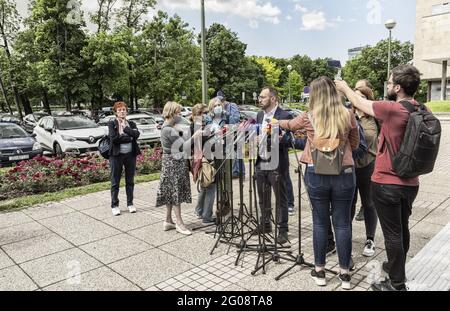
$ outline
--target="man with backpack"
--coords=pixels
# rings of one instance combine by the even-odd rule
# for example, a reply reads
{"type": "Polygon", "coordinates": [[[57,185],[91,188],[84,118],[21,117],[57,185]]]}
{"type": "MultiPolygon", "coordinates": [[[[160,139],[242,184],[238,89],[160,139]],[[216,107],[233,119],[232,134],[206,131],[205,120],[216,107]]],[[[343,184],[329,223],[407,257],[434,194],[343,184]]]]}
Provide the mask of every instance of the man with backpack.
{"type": "Polygon", "coordinates": [[[372,177],[372,196],[374,205],[378,214],[384,237],[388,261],[383,264],[383,268],[389,275],[389,279],[371,285],[375,291],[406,291],[406,283],[405,263],[410,244],[409,219],[412,212],[412,207],[419,190],[419,176],[429,173],[433,170],[439,147],[441,131],[440,123],[425,107],[414,100],[414,96],[420,84],[420,72],[412,65],[402,65],[392,70],[391,76],[388,83],[388,101],[371,101],[358,96],[348,85],[345,81],[335,81],[338,90],[344,93],[354,106],[365,113],[375,117],[380,123],[382,127],[379,139],[375,168],[372,177]]]}

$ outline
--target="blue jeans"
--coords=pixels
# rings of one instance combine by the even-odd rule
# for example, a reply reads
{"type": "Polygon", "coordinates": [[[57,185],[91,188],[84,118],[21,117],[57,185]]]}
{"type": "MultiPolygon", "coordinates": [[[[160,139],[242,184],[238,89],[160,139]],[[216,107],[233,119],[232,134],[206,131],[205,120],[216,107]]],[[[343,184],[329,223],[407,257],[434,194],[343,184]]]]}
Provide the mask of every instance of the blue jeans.
{"type": "Polygon", "coordinates": [[[198,201],[197,205],[195,209],[197,215],[202,216],[203,223],[204,222],[209,222],[213,221],[213,207],[215,199],[216,189],[216,184],[214,183],[209,186],[209,187],[205,188],[201,188],[201,190],[198,197],[198,201]]]}
{"type": "Polygon", "coordinates": [[[242,159],[235,159],[233,160],[233,164],[232,175],[235,176],[239,176],[239,175],[242,170],[242,175],[245,176],[245,169],[244,160],[242,159]]]}
{"type": "Polygon", "coordinates": [[[351,213],[351,208],[356,185],[355,168],[347,168],[338,176],[316,175],[313,167],[308,167],[305,176],[305,181],[313,208],[313,240],[315,263],[316,267],[325,267],[326,261],[326,252],[328,236],[328,228],[330,224],[330,213],[336,237],[336,244],[340,268],[349,270],[352,248],[351,213]]]}

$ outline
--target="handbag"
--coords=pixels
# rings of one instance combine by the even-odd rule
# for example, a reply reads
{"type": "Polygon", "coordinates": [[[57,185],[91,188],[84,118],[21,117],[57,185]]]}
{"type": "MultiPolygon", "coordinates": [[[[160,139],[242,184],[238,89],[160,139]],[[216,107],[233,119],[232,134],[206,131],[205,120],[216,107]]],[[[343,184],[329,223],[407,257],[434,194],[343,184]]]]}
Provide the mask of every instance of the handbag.
{"type": "Polygon", "coordinates": [[[104,135],[99,141],[98,150],[102,157],[106,159],[109,159],[109,153],[111,144],[110,140],[109,135],[104,135]]]}
{"type": "MultiPolygon", "coordinates": [[[[340,146],[341,142],[339,138],[321,139],[315,138],[312,143],[311,148],[311,154],[314,165],[315,174],[322,175],[326,175],[337,176],[341,174],[343,166],[344,150],[340,146]]],[[[314,123],[310,114],[308,114],[311,124],[315,131],[314,123]]]]}

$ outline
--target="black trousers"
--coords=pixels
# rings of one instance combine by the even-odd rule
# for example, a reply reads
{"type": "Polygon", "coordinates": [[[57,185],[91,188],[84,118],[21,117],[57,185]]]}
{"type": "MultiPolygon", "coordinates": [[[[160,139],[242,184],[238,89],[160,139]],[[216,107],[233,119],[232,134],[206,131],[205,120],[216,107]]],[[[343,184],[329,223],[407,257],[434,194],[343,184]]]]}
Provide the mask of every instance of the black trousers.
{"type": "Polygon", "coordinates": [[[385,244],[388,260],[390,267],[389,277],[394,286],[403,285],[406,281],[405,264],[410,245],[409,217],[412,215],[412,205],[418,194],[419,187],[388,185],[372,183],[372,197],[378,216],[385,240],[385,244]]]}
{"type": "Polygon", "coordinates": [[[261,222],[265,224],[266,227],[270,227],[270,217],[272,213],[272,206],[271,201],[272,193],[272,189],[274,189],[275,195],[278,196],[276,189],[279,186],[279,197],[276,197],[276,202],[280,204],[276,208],[276,212],[278,212],[278,227],[281,234],[289,231],[288,226],[288,222],[289,218],[286,185],[285,181],[287,177],[278,171],[269,171],[261,170],[257,165],[256,170],[257,187],[260,211],[265,214],[265,219],[261,216],[261,222]]]}
{"type": "Polygon", "coordinates": [[[118,199],[120,185],[120,181],[123,169],[124,167],[125,169],[126,193],[127,197],[127,206],[133,205],[134,182],[134,178],[136,171],[136,157],[132,153],[120,154],[117,156],[110,156],[109,160],[111,172],[110,176],[111,184],[111,207],[113,208],[119,206],[119,197],[118,199]]]}
{"type": "Polygon", "coordinates": [[[364,208],[364,217],[366,232],[367,239],[374,240],[378,219],[376,211],[372,200],[371,187],[371,177],[373,173],[374,169],[375,162],[374,162],[363,168],[356,168],[356,178],[357,186],[351,212],[351,219],[353,220],[356,213],[356,207],[358,196],[358,190],[361,198],[361,204],[364,208]]]}

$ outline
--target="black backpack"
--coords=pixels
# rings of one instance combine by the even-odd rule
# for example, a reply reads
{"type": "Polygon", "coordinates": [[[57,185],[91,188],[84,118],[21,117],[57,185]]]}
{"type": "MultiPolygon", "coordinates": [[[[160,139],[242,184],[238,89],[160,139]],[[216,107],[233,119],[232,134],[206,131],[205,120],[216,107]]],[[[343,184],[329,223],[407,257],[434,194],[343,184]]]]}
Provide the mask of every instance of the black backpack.
{"type": "Polygon", "coordinates": [[[400,178],[412,178],[432,172],[436,161],[439,149],[441,136],[441,126],[440,121],[430,112],[426,108],[422,103],[419,108],[407,101],[401,101],[401,105],[411,113],[407,124],[404,138],[398,153],[394,156],[392,149],[387,140],[386,141],[391,158],[393,170],[400,178]]]}

